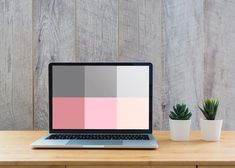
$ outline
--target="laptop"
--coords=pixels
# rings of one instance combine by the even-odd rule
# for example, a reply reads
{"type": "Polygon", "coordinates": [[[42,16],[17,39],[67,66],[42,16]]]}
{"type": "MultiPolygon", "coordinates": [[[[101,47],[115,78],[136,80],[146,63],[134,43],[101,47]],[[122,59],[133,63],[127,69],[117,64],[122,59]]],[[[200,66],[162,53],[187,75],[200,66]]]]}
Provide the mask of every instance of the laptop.
{"type": "Polygon", "coordinates": [[[49,63],[49,134],[41,138],[31,144],[31,148],[157,148],[158,146],[155,138],[152,134],[152,63],[125,63],[49,63]]]}

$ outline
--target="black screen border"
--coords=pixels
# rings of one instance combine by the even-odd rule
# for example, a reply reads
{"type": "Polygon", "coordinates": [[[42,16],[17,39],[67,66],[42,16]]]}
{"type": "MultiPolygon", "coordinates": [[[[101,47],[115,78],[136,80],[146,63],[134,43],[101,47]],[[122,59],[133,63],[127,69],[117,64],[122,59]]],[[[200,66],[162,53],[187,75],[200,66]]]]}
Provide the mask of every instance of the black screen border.
{"type": "Polygon", "coordinates": [[[152,104],[153,98],[152,99],[153,95],[152,96],[153,90],[153,67],[152,63],[148,62],[81,62],[77,63],[73,62],[52,62],[54,63],[49,63],[48,67],[49,71],[48,70],[49,76],[48,74],[49,80],[49,133],[126,133],[131,134],[138,133],[142,133],[147,134],[145,133],[151,134],[152,132],[152,124],[153,102],[152,104]],[[53,129],[52,126],[53,119],[52,112],[52,98],[53,92],[52,94],[53,79],[52,81],[53,75],[53,66],[149,66],[149,129],[53,129]]]}

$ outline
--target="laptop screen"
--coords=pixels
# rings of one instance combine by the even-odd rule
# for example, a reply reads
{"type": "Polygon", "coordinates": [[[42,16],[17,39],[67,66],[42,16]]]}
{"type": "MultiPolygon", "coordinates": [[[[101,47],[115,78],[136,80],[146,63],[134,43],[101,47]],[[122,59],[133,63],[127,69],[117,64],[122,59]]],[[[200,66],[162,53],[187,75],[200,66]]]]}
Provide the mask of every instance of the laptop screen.
{"type": "Polygon", "coordinates": [[[149,64],[137,65],[129,65],[125,64],[119,65],[92,64],[88,65],[73,65],[60,64],[52,66],[51,79],[52,95],[51,99],[52,121],[52,129],[61,129],[78,130],[89,129],[122,130],[149,130],[150,114],[150,68],[149,64]]]}

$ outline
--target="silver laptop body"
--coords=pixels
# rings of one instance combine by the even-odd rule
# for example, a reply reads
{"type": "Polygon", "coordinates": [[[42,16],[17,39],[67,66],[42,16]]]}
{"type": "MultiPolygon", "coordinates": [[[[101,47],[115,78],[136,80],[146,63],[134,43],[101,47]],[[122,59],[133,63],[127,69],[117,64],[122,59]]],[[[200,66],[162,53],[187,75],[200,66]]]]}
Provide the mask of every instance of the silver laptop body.
{"type": "Polygon", "coordinates": [[[131,63],[123,62],[121,63],[49,63],[49,134],[42,137],[31,144],[31,148],[141,148],[152,149],[159,148],[155,138],[152,134],[152,74],[152,63],[131,63]]]}

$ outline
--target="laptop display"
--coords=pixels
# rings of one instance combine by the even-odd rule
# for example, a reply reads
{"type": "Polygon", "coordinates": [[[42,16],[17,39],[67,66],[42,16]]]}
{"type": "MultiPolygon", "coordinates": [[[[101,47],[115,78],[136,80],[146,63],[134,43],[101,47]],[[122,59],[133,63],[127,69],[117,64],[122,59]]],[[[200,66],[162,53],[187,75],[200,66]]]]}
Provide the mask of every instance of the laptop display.
{"type": "Polygon", "coordinates": [[[152,64],[144,62],[106,62],[72,63],[63,62],[59,63],[54,62],[49,64],[49,134],[43,136],[29,145],[33,148],[131,148],[154,149],[159,148],[152,131],[152,93],[153,81],[152,64]]]}
{"type": "Polygon", "coordinates": [[[52,66],[50,83],[52,90],[50,91],[51,101],[51,128],[55,130],[91,130],[95,129],[102,130],[148,130],[150,126],[151,96],[151,77],[150,72],[152,67],[148,64],[143,64],[137,65],[119,64],[109,64],[105,65],[101,64],[81,64],[73,65],[60,64],[52,66]]]}

